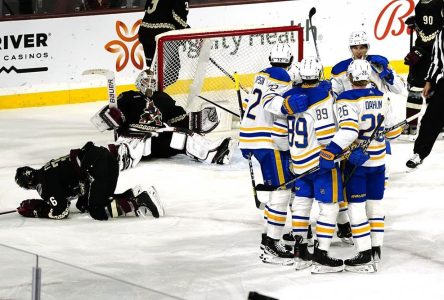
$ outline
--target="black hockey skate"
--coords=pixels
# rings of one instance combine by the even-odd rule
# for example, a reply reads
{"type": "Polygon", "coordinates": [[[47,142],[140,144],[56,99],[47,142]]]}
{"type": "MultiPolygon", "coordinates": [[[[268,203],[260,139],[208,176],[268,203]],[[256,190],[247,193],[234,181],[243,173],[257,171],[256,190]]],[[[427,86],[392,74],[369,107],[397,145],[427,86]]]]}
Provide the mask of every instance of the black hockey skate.
{"type": "Polygon", "coordinates": [[[218,146],[217,151],[212,160],[212,163],[221,164],[228,164],[231,158],[232,153],[232,139],[229,137],[224,139],[220,145],[218,146]]]}
{"type": "Polygon", "coordinates": [[[342,272],[344,268],[343,261],[344,260],[340,259],[333,258],[329,256],[327,251],[320,249],[319,249],[317,245],[314,250],[313,259],[313,265],[311,273],[314,274],[322,274],[327,273],[342,272]]]}
{"type": "Polygon", "coordinates": [[[158,218],[164,215],[164,210],[162,205],[159,199],[157,192],[154,187],[149,187],[148,191],[144,191],[135,197],[136,202],[139,207],[136,210],[136,215],[139,217],[144,217],[152,215],[154,218],[158,218]]]}
{"type": "MultiPolygon", "coordinates": [[[[283,240],[286,245],[291,246],[292,250],[295,243],[295,240],[292,231],[289,232],[283,235],[283,240]]],[[[313,236],[311,228],[311,223],[308,228],[307,237],[307,241],[308,247],[313,247],[313,236]]]]}
{"type": "Polygon", "coordinates": [[[338,227],[337,234],[338,238],[340,238],[343,243],[350,245],[354,245],[350,223],[348,222],[344,224],[339,224],[338,222],[337,227],[338,227]]]}
{"type": "Polygon", "coordinates": [[[302,236],[297,235],[295,236],[294,237],[295,241],[294,248],[294,259],[295,269],[298,270],[302,270],[311,266],[312,264],[312,255],[308,250],[308,245],[306,241],[304,244],[304,240],[302,236]]]}
{"type": "Polygon", "coordinates": [[[422,164],[423,160],[420,158],[419,154],[416,154],[416,153],[406,162],[406,166],[413,169],[417,167],[418,165],[422,164]]]}
{"type": "Polygon", "coordinates": [[[356,256],[350,259],[346,259],[344,262],[345,268],[343,268],[347,271],[359,273],[371,273],[376,272],[376,269],[374,263],[372,259],[372,251],[371,249],[359,252],[356,256]]]}
{"type": "Polygon", "coordinates": [[[283,244],[277,239],[273,239],[267,236],[265,245],[264,251],[260,256],[261,260],[265,263],[284,265],[293,265],[293,253],[287,250],[283,244]]]}

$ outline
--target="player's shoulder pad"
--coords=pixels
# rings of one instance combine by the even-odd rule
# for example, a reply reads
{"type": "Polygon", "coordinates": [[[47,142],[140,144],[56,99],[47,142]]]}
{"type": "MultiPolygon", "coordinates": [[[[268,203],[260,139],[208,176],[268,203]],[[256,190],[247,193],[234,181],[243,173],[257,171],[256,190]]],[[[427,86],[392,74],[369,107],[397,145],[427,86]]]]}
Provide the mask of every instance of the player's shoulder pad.
{"type": "Polygon", "coordinates": [[[287,83],[291,81],[291,79],[290,75],[287,70],[284,69],[280,67],[268,67],[270,68],[266,68],[263,72],[269,75],[269,79],[279,81],[287,82],[287,83]]]}
{"type": "Polygon", "coordinates": [[[388,60],[385,56],[372,54],[371,55],[367,55],[366,60],[371,61],[371,58],[378,58],[382,59],[387,60],[388,63],[388,60]]]}
{"type": "Polygon", "coordinates": [[[379,90],[375,88],[367,88],[365,89],[356,89],[345,91],[338,95],[337,99],[336,100],[337,102],[344,101],[358,101],[362,98],[377,96],[382,96],[385,94],[379,90]]]}
{"type": "Polygon", "coordinates": [[[332,97],[331,92],[331,85],[329,81],[321,81],[318,86],[313,88],[303,89],[305,94],[307,94],[309,98],[309,107],[319,104],[327,99],[332,97]]]}
{"type": "Polygon", "coordinates": [[[304,89],[300,87],[294,87],[290,89],[283,94],[282,97],[285,98],[292,95],[304,93],[304,89]]]}
{"type": "Polygon", "coordinates": [[[352,58],[350,58],[345,60],[344,60],[340,62],[333,66],[331,73],[332,76],[337,76],[341,74],[342,73],[347,71],[348,67],[352,61],[352,58]]]}

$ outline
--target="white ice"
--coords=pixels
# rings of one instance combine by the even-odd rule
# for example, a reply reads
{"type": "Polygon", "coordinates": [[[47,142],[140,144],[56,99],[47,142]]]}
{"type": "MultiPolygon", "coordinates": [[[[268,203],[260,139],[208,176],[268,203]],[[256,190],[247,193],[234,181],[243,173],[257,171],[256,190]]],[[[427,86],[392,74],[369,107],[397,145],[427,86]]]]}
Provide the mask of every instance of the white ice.
{"type": "MultiPolygon", "coordinates": [[[[168,294],[174,298],[195,299],[246,299],[249,291],[256,291],[269,296],[284,299],[444,299],[444,227],[443,223],[444,211],[444,142],[440,137],[431,154],[417,170],[408,173],[405,163],[412,153],[413,143],[393,142],[392,171],[384,202],[386,210],[386,233],[379,273],[368,275],[345,273],[312,276],[308,270],[296,272],[293,268],[263,264],[259,259],[259,245],[262,228],[261,214],[254,205],[247,163],[237,149],[229,166],[211,166],[194,162],[185,156],[143,162],[134,169],[121,173],[117,190],[122,191],[138,183],[155,186],[165,207],[166,216],[159,219],[144,219],[128,217],[101,222],[73,210],[68,219],[59,221],[53,220],[24,218],[15,213],[0,216],[0,244],[24,250],[40,255],[39,265],[42,269],[42,299],[169,299],[168,294]],[[82,270],[74,266],[106,275],[105,277],[82,270]],[[122,280],[133,285],[122,283],[112,278],[122,280]]],[[[88,120],[105,102],[38,108],[31,108],[0,111],[0,211],[15,209],[23,199],[36,198],[38,193],[20,189],[14,182],[15,168],[25,165],[39,167],[48,160],[67,154],[70,149],[80,147],[89,139],[103,146],[112,141],[112,135],[98,133],[88,120]]],[[[0,299],[31,299],[31,271],[36,259],[32,255],[0,246],[0,299]]],[[[354,248],[342,246],[336,238],[332,247],[332,255],[345,258],[354,254],[354,248]]],[[[257,182],[261,181],[259,170],[256,165],[257,182]]]]}

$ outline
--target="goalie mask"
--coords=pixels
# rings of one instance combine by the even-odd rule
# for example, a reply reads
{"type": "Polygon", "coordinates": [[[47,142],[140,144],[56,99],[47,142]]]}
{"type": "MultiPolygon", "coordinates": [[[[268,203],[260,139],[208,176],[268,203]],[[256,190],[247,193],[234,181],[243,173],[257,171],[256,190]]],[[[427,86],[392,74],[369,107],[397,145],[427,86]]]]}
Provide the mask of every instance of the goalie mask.
{"type": "Polygon", "coordinates": [[[16,183],[21,187],[25,189],[35,189],[37,185],[36,178],[36,174],[37,170],[27,166],[23,167],[17,168],[15,178],[16,183]]]}
{"type": "Polygon", "coordinates": [[[319,80],[321,76],[322,66],[318,59],[315,57],[308,57],[303,59],[300,63],[299,67],[300,73],[302,80],[319,80]]]}
{"type": "Polygon", "coordinates": [[[293,60],[293,56],[291,48],[288,43],[276,43],[271,50],[269,58],[270,63],[273,65],[286,67],[290,65],[291,64],[293,60]]]}
{"type": "Polygon", "coordinates": [[[136,80],[135,84],[138,90],[143,94],[149,97],[151,97],[153,94],[157,89],[157,82],[152,71],[150,69],[146,69],[140,73],[136,79],[136,80]]]}
{"type": "Polygon", "coordinates": [[[347,73],[349,78],[352,82],[365,81],[369,81],[372,70],[370,63],[366,60],[360,59],[354,59],[350,64],[347,70],[347,73]]]}

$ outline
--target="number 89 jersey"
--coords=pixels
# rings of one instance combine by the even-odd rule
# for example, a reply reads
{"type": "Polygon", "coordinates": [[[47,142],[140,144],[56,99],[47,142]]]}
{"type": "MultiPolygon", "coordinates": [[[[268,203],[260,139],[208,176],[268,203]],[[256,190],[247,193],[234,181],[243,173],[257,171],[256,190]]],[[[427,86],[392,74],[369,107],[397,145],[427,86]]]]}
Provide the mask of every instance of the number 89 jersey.
{"type": "Polygon", "coordinates": [[[286,150],[278,146],[278,145],[283,138],[286,145],[287,131],[286,119],[283,115],[279,117],[270,112],[267,108],[271,103],[274,96],[280,96],[291,88],[292,83],[290,75],[285,69],[278,67],[270,67],[258,73],[255,78],[253,88],[248,96],[244,101],[243,106],[245,112],[241,123],[239,145],[239,149],[275,149],[286,150]]]}
{"type": "Polygon", "coordinates": [[[326,81],[321,81],[317,87],[299,87],[291,89],[282,96],[285,97],[295,94],[306,94],[309,99],[309,107],[305,112],[298,114],[288,116],[288,135],[292,165],[295,174],[300,174],[318,165],[319,163],[319,153],[331,140],[335,134],[337,128],[335,115],[333,106],[334,104],[334,99],[331,92],[331,83],[326,81]]]}

